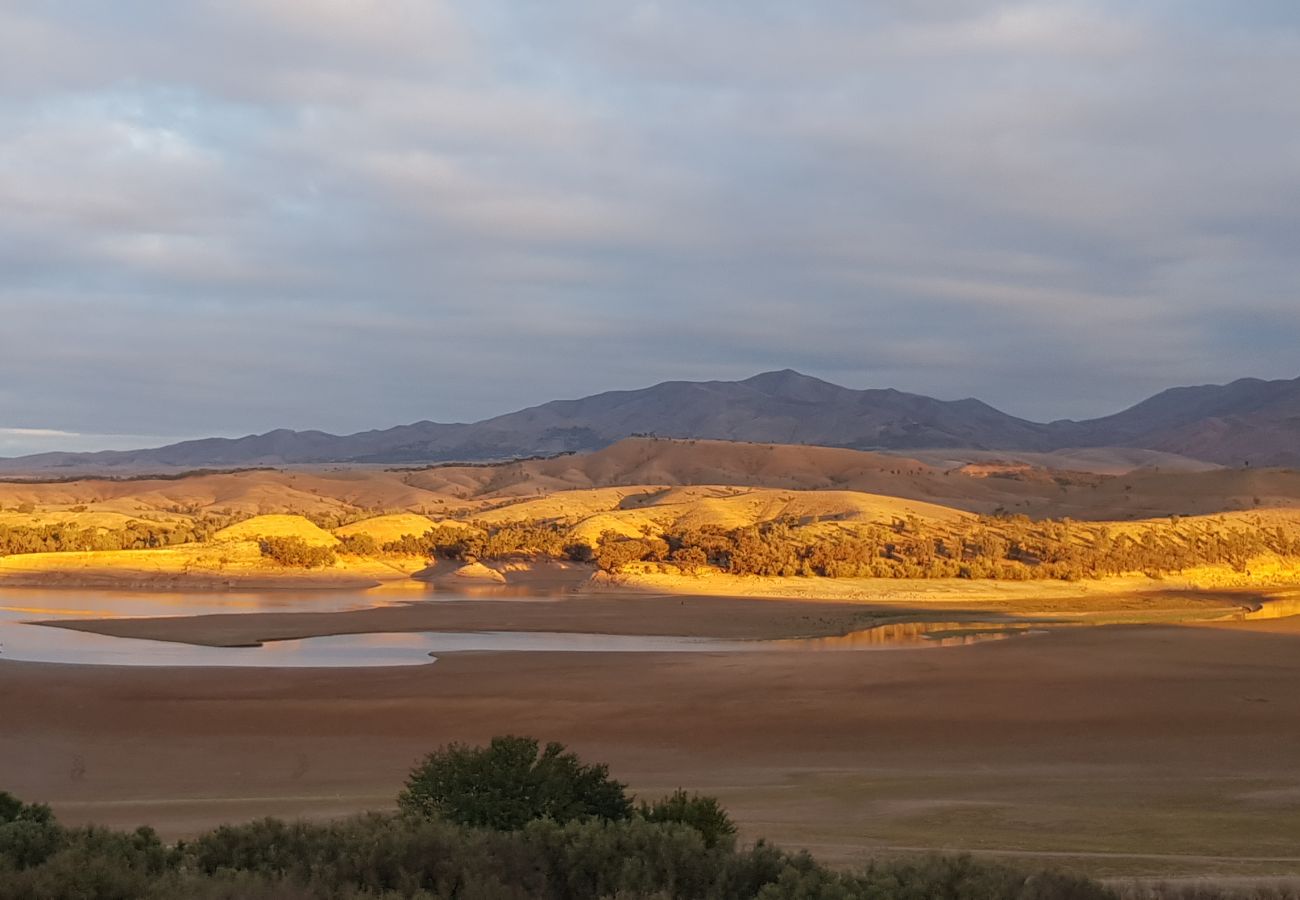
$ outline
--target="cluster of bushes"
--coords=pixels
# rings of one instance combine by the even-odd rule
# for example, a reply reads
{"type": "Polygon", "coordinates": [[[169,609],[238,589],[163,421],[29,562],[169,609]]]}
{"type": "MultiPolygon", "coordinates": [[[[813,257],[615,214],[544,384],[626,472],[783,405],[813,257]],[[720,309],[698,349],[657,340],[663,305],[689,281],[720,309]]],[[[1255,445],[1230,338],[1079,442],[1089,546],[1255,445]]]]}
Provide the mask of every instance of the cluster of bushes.
{"type": "Polygon", "coordinates": [[[268,537],[260,539],[259,544],[262,556],[269,558],[286,567],[307,568],[329,567],[337,561],[336,551],[331,547],[310,544],[299,537],[289,536],[287,537],[268,537]]]}
{"type": "Polygon", "coordinates": [[[203,522],[169,525],[139,522],[117,529],[93,527],[79,527],[69,524],[53,524],[37,526],[0,525],[0,555],[73,551],[102,551],[132,549],[148,549],[206,540],[215,529],[203,522]]]}
{"type": "Polygon", "coordinates": [[[1173,523],[1147,526],[1132,535],[1063,520],[1034,521],[1020,517],[983,517],[969,524],[943,527],[913,519],[834,532],[822,530],[810,536],[788,522],[778,522],[733,529],[710,526],[667,532],[661,537],[634,538],[605,533],[594,558],[604,570],[616,571],[634,562],[669,563],[689,573],[707,564],[736,575],[913,578],[1074,579],[1142,572],[1155,575],[1179,572],[1194,566],[1224,564],[1243,571],[1251,558],[1263,554],[1300,557],[1300,537],[1293,537],[1280,528],[1189,528],[1173,523]]]}
{"type": "Polygon", "coordinates": [[[381,554],[381,546],[372,535],[362,533],[339,536],[337,551],[343,554],[364,557],[373,557],[381,554]]]}
{"type": "Polygon", "coordinates": [[[603,570],[616,572],[634,563],[668,564],[690,574],[706,566],[739,575],[902,578],[1041,579],[1073,580],[1139,572],[1155,575],[1175,573],[1200,565],[1227,565],[1239,571],[1261,553],[1300,558],[1300,538],[1279,527],[1231,528],[1218,524],[1188,525],[1175,520],[1118,533],[1106,526],[1059,520],[1031,520],[1024,516],[985,516],[955,524],[927,522],[911,517],[887,524],[811,530],[801,523],[778,521],[731,529],[715,526],[669,530],[661,535],[633,537],[606,531],[594,547],[569,539],[565,526],[552,522],[521,522],[497,525],[437,526],[419,536],[409,535],[381,545],[364,534],[345,538],[340,550],[358,555],[400,554],[459,560],[540,557],[595,563],[603,570]]]}
{"type": "Polygon", "coordinates": [[[385,543],[379,548],[382,552],[460,560],[483,559],[500,559],[524,556],[589,561],[593,551],[588,545],[569,541],[564,528],[558,524],[528,521],[502,524],[475,523],[472,527],[438,525],[419,536],[405,535],[399,540],[385,543]]]}
{"type": "Polygon", "coordinates": [[[0,900],[215,898],[445,898],[523,900],[635,900],[922,900],[1114,900],[1115,894],[1087,879],[1052,873],[1031,874],[960,857],[874,864],[854,874],[829,871],[806,853],[790,854],[765,843],[738,849],[731,821],[714,800],[678,793],[660,802],[635,806],[603,765],[586,765],[557,743],[542,747],[532,738],[505,737],[482,749],[453,745],[430,755],[411,775],[396,815],[370,814],[325,824],[268,820],[216,829],[188,842],[167,846],[149,828],[130,833],[60,826],[45,807],[26,805],[0,793],[0,900]]]}

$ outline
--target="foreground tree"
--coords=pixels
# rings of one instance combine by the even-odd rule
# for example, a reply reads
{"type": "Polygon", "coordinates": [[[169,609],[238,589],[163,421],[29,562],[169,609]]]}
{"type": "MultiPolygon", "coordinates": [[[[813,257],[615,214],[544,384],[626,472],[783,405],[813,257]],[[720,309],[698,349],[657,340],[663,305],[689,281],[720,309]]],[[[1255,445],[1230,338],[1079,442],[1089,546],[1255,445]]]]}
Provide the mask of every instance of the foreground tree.
{"type": "Polygon", "coordinates": [[[620,820],[629,818],[633,810],[622,783],[611,779],[604,764],[585,765],[561,744],[552,742],[541,748],[536,738],[506,736],[493,738],[486,748],[452,743],[429,755],[411,774],[398,802],[403,811],[421,817],[442,819],[463,825],[506,831],[518,830],[534,819],[549,819],[559,823],[586,818],[620,820]]]}
{"type": "Polygon", "coordinates": [[[683,790],[679,789],[671,795],[651,804],[641,803],[637,814],[651,823],[676,823],[686,825],[699,831],[707,848],[734,846],[736,827],[716,798],[694,794],[689,795],[683,790]]]}

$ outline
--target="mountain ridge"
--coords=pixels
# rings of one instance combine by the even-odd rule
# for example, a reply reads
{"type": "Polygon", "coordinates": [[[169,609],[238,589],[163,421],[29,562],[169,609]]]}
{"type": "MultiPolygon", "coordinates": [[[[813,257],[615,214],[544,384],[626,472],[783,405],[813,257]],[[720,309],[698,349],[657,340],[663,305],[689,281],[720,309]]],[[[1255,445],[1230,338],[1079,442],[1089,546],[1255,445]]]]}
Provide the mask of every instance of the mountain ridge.
{"type": "Polygon", "coordinates": [[[472,423],[417,422],[345,435],[281,429],[234,438],[204,438],[140,450],[37,454],[0,460],[0,472],[84,469],[129,470],[267,465],[390,464],[488,460],[594,450],[635,434],[656,434],[666,437],[815,445],[867,450],[956,449],[1049,452],[1063,449],[1114,446],[1169,452],[1216,464],[1300,465],[1300,379],[1267,381],[1248,377],[1225,384],[1170,388],[1114,414],[1089,420],[1040,423],[1012,416],[974,397],[948,401],[892,389],[852,389],[784,368],[737,381],[667,381],[639,389],[603,392],[576,399],[555,400],[472,423]]]}

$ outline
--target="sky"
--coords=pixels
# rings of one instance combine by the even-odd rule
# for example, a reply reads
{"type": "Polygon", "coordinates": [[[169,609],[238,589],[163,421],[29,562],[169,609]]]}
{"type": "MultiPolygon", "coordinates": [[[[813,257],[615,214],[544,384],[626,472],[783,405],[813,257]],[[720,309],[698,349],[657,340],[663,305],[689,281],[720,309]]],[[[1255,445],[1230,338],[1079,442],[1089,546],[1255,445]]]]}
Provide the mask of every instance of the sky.
{"type": "Polygon", "coordinates": [[[1007,3],[964,0],[637,2],[374,0],[117,0],[113,3],[0,1],[0,454],[145,446],[200,435],[239,435],[283,427],[348,432],[421,420],[473,421],[540,402],[673,380],[734,379],[788,366],[854,388],[893,387],[948,399],[976,396],[1014,414],[1042,420],[1108,414],[1172,385],[1300,377],[1300,6],[1291,0],[1007,3]]]}

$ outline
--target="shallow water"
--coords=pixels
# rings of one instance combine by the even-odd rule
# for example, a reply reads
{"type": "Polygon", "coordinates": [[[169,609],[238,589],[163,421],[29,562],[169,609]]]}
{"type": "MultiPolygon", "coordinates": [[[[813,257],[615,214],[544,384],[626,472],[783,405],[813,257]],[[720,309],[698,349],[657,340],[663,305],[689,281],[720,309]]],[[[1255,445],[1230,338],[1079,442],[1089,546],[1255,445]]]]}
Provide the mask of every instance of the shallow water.
{"type": "Polygon", "coordinates": [[[1249,610],[1239,614],[1239,617],[1245,620],[1284,618],[1300,615],[1300,593],[1292,593],[1288,593],[1265,599],[1258,608],[1249,610]]]}
{"type": "Polygon", "coordinates": [[[10,620],[14,614],[23,619],[159,617],[236,613],[307,612],[321,613],[355,610],[435,599],[469,599],[461,596],[416,587],[398,590],[314,591],[275,590],[259,591],[136,591],[93,589],[0,588],[0,620],[10,620]]]}
{"type": "Polygon", "coordinates": [[[178,616],[264,612],[335,612],[422,601],[477,600],[463,595],[420,591],[179,593],[167,592],[16,590],[0,590],[0,660],[88,665],[293,668],[302,667],[368,667],[430,664],[441,654],[464,652],[800,652],[885,650],[962,645],[1027,633],[971,623],[896,623],[834,637],[761,641],[724,640],[676,636],[613,635],[560,632],[399,632],[338,635],[269,642],[252,647],[210,647],[174,642],[122,638],[33,624],[37,620],[178,616]]]}
{"type": "Polygon", "coordinates": [[[804,651],[868,650],[963,646],[990,641],[1041,633],[1042,629],[1032,629],[1027,626],[999,625],[965,622],[903,622],[882,625],[837,636],[769,641],[774,649],[790,649],[804,651]]]}

